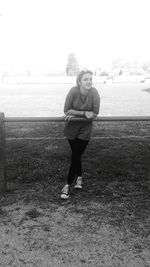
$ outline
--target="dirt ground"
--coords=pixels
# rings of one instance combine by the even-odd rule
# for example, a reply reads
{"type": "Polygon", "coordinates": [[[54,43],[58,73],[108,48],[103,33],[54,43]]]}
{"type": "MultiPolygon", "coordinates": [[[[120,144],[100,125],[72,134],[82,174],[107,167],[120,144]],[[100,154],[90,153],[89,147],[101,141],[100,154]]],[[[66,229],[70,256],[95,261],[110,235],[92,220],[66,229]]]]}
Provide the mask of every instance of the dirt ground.
{"type": "Polygon", "coordinates": [[[56,192],[55,201],[51,201],[51,190],[49,185],[45,191],[45,184],[38,183],[33,185],[29,184],[23,187],[19,185],[9,191],[5,197],[1,199],[2,208],[0,210],[0,266],[4,267],[11,266],[21,267],[25,266],[29,267],[68,266],[103,266],[116,266],[139,267],[150,266],[150,236],[149,228],[150,218],[148,213],[149,203],[148,193],[140,192],[134,195],[123,196],[121,200],[119,194],[117,196],[116,183],[109,184],[103,195],[92,198],[92,192],[87,193],[85,188],[82,193],[73,188],[71,199],[64,201],[59,199],[59,192],[56,192]],[[139,214],[135,214],[131,208],[131,202],[136,209],[137,201],[140,206],[139,214]],[[142,205],[145,205],[143,210],[142,205]],[[143,213],[143,218],[140,217],[143,213]]]}

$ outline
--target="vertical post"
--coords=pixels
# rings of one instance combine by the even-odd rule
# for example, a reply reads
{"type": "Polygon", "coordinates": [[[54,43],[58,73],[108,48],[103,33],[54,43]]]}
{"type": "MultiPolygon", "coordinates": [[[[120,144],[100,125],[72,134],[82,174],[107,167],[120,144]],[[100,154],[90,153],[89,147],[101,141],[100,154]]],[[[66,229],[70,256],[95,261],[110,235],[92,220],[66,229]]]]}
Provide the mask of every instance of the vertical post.
{"type": "Polygon", "coordinates": [[[150,192],[150,169],[149,167],[148,178],[148,189],[150,192]]]}
{"type": "Polygon", "coordinates": [[[2,194],[6,192],[6,185],[5,168],[5,128],[4,113],[1,113],[0,111],[0,194],[2,194]]]}

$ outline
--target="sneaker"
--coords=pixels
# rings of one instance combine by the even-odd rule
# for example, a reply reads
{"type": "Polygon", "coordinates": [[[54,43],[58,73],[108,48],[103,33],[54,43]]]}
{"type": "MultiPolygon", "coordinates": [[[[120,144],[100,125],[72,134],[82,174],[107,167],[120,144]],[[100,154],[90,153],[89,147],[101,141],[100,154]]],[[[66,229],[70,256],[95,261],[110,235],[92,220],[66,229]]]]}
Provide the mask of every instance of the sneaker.
{"type": "Polygon", "coordinates": [[[80,189],[82,189],[82,177],[80,176],[77,177],[77,181],[75,187],[75,188],[80,189]]]}
{"type": "Polygon", "coordinates": [[[63,188],[62,191],[61,198],[64,199],[68,199],[70,194],[70,187],[67,183],[63,188]]]}

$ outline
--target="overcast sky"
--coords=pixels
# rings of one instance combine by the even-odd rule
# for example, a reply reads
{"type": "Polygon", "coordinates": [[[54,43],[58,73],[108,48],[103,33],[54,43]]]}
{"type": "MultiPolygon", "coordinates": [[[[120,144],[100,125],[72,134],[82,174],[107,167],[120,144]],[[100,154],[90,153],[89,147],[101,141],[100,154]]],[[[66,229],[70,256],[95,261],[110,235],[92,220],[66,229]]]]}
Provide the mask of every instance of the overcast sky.
{"type": "Polygon", "coordinates": [[[0,69],[19,70],[30,68],[34,70],[43,69],[57,70],[66,67],[67,57],[69,53],[73,52],[75,53],[80,65],[84,65],[88,67],[101,66],[101,63],[107,65],[112,58],[120,57],[125,59],[142,61],[150,59],[150,48],[149,27],[150,23],[149,0],[57,0],[0,0],[0,69]]]}

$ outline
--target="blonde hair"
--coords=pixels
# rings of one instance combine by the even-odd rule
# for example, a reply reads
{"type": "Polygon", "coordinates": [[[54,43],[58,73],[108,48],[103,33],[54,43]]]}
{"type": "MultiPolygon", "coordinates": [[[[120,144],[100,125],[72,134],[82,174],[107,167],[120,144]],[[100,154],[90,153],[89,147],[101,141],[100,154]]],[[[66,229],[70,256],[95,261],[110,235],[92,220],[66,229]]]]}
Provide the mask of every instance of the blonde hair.
{"type": "Polygon", "coordinates": [[[76,80],[77,87],[78,86],[80,86],[81,78],[82,80],[83,75],[88,73],[92,75],[93,75],[92,71],[87,69],[83,69],[85,70],[81,70],[78,74],[76,80]]]}

